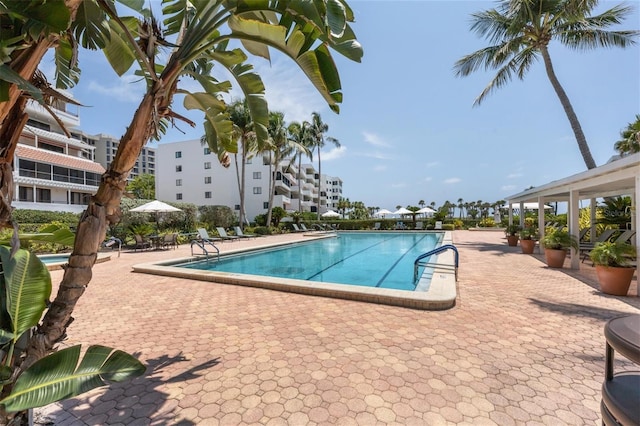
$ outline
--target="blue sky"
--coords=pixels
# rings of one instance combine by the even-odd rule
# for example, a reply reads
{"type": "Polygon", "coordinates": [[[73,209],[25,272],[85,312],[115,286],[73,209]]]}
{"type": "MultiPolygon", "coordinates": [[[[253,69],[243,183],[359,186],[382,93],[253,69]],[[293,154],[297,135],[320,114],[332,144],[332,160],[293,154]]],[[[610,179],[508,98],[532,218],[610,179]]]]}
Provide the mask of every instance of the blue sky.
{"type": "MultiPolygon", "coordinates": [[[[455,60],[489,44],[469,31],[471,13],[495,7],[494,1],[352,1],[356,21],[353,27],[365,53],[361,64],[336,56],[345,98],[339,115],[332,112],[294,64],[286,58],[275,56],[270,64],[258,58],[253,62],[265,81],[270,109],[284,112],[286,121],[309,120],[316,110],[330,127],[327,135],[338,139],[342,146],[338,149],[328,145],[322,153],[322,172],[344,180],[344,196],[369,206],[394,210],[397,205],[416,205],[421,200],[441,204],[446,200],[497,201],[522,190],[586,170],[564,112],[548,80],[541,60],[533,66],[524,81],[516,80],[492,94],[477,108],[472,102],[494,76],[495,71],[479,72],[465,78],[456,78],[453,69],[455,60]]],[[[603,164],[614,154],[613,145],[619,138],[620,132],[640,111],[640,47],[575,52],[552,42],[550,52],[557,75],[573,104],[597,164],[603,164]]],[[[89,107],[80,110],[82,129],[89,133],[107,133],[118,137],[123,134],[143,94],[144,86],[134,77],[117,78],[98,53],[81,52],[80,59],[83,72],[81,82],[73,91],[75,97],[89,107]]],[[[185,124],[179,124],[181,131],[169,130],[162,142],[199,138],[203,132],[201,125],[192,130],[185,124]]],[[[640,21],[637,1],[634,13],[619,29],[639,29],[640,21]]],[[[620,2],[602,1],[598,11],[611,7],[620,2]]],[[[202,122],[200,115],[191,113],[189,117],[198,123],[202,122]]],[[[45,71],[53,65],[44,63],[45,71]]],[[[176,97],[176,107],[183,101],[176,97]]]]}

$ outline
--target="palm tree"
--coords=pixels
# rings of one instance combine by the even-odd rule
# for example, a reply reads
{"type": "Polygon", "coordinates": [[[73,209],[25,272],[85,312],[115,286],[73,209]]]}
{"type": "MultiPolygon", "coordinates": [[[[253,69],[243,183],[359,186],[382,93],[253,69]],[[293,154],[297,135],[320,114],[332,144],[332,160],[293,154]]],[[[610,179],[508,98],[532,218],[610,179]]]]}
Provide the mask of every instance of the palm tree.
{"type": "MultiPolygon", "coordinates": [[[[225,104],[218,95],[230,89],[231,83],[218,81],[209,74],[213,62],[226,69],[243,92],[248,102],[258,140],[267,140],[268,111],[261,79],[246,62],[247,54],[240,48],[227,49],[230,38],[250,42],[243,48],[250,53],[268,57],[268,45],[280,50],[298,64],[335,111],[341,99],[338,74],[330,54],[331,48],[357,62],[363,53],[347,23],[353,21],[353,15],[346,3],[340,2],[343,8],[328,7],[324,2],[309,3],[306,7],[308,17],[280,2],[190,2],[186,8],[184,0],[163,2],[166,28],[164,35],[177,37],[174,47],[162,64],[159,58],[159,47],[164,44],[156,20],[147,15],[141,20],[129,20],[125,22],[140,22],[140,27],[133,31],[112,9],[107,12],[115,24],[108,29],[112,34],[105,50],[118,53],[107,56],[116,70],[122,75],[136,60],[148,88],[120,143],[115,158],[103,176],[96,194],[92,196],[77,228],[74,247],[56,297],[29,342],[23,364],[28,366],[48,352],[64,337],[75,306],[90,281],[96,253],[105,236],[107,226],[118,223],[120,216],[120,203],[129,174],[143,147],[152,138],[159,138],[167,123],[177,119],[184,119],[171,110],[175,93],[183,94],[186,109],[198,109],[205,114],[205,133],[211,150],[220,154],[234,151],[232,122],[228,118],[225,104]],[[202,86],[204,91],[193,93],[180,89],[179,80],[190,77],[202,86]],[[280,21],[272,19],[274,15],[287,16],[280,21]],[[299,49],[292,49],[291,37],[299,49]]],[[[108,7],[111,2],[100,2],[108,7]]]]}
{"type": "Polygon", "coordinates": [[[540,54],[543,59],[547,75],[561,103],[568,118],[583,158],[588,169],[596,167],[581,126],[567,95],[556,76],[548,49],[548,44],[554,39],[572,49],[592,49],[598,47],[627,47],[635,43],[634,38],[640,33],[636,31],[605,31],[606,28],[619,23],[632,11],[631,7],[618,5],[596,16],[590,16],[599,0],[500,0],[498,8],[473,14],[472,30],[494,44],[463,57],[455,63],[456,76],[467,76],[480,69],[498,69],[498,73],[475,100],[474,105],[479,105],[490,92],[507,84],[515,74],[521,80],[540,54]]]}
{"type": "Polygon", "coordinates": [[[419,200],[418,205],[422,208],[424,208],[425,203],[426,204],[424,200],[420,199],[422,200],[419,200]]]}
{"type": "Polygon", "coordinates": [[[338,200],[337,207],[340,211],[341,211],[343,220],[345,218],[345,214],[346,210],[352,207],[352,204],[348,198],[342,198],[342,197],[338,200]]]}
{"type": "MultiPolygon", "coordinates": [[[[229,119],[233,125],[233,139],[238,142],[238,147],[233,150],[233,154],[235,165],[239,197],[239,204],[240,208],[239,215],[239,223],[242,228],[246,220],[245,203],[246,173],[246,165],[248,160],[259,150],[257,137],[253,127],[253,123],[250,109],[246,101],[237,101],[229,106],[228,113],[229,119]],[[239,165],[238,158],[239,154],[241,160],[239,165]]],[[[204,135],[202,140],[207,141],[204,135]]]]}
{"type": "Polygon", "coordinates": [[[464,200],[461,198],[460,197],[457,201],[457,206],[459,209],[459,217],[461,220],[463,211],[464,204],[464,200]]]}
{"type": "Polygon", "coordinates": [[[318,157],[318,173],[319,177],[318,182],[318,192],[317,215],[318,220],[320,220],[320,209],[322,197],[322,184],[321,161],[321,157],[320,153],[325,144],[325,140],[332,143],[337,147],[341,147],[338,140],[332,137],[325,137],[324,134],[328,131],[329,125],[323,122],[319,113],[313,111],[312,116],[312,120],[310,124],[310,130],[313,146],[317,149],[318,157]]]}
{"type": "MultiPolygon", "coordinates": [[[[280,112],[270,112],[269,126],[270,144],[268,147],[270,159],[270,168],[275,165],[277,174],[280,170],[284,159],[291,157],[291,161],[285,166],[285,170],[289,168],[296,157],[291,154],[299,152],[304,153],[309,151],[305,146],[300,144],[290,136],[284,121],[284,114],[280,112]]],[[[274,173],[270,172],[269,206],[267,216],[267,224],[271,224],[271,219],[273,208],[273,201],[275,194],[276,181],[274,173]]]]}
{"type": "Polygon", "coordinates": [[[618,141],[614,144],[614,149],[619,152],[621,156],[640,152],[640,115],[636,115],[635,122],[629,123],[626,129],[621,132],[622,139],[618,141]]]}
{"type": "Polygon", "coordinates": [[[302,149],[297,150],[298,164],[298,174],[296,177],[298,180],[297,184],[298,190],[298,211],[302,214],[302,186],[303,182],[301,180],[301,159],[304,154],[310,157],[313,162],[311,149],[313,141],[311,139],[310,127],[308,122],[298,123],[300,122],[291,122],[288,128],[289,138],[298,144],[302,149]]]}

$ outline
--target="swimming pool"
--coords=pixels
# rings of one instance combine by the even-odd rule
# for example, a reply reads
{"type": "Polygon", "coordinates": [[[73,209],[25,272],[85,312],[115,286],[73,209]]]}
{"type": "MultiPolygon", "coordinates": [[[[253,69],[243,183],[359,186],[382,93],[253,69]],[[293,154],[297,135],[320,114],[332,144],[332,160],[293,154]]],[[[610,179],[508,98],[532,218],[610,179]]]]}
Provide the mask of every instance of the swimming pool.
{"type": "MultiPolygon", "coordinates": [[[[37,255],[40,260],[47,266],[47,269],[51,271],[61,269],[64,264],[68,263],[70,253],[59,253],[57,254],[41,254],[37,255]]],[[[110,260],[111,255],[106,253],[99,253],[96,259],[96,263],[101,263],[110,260]]]]}
{"type": "Polygon", "coordinates": [[[342,233],[336,238],[326,238],[275,249],[263,250],[223,257],[218,261],[213,260],[187,263],[173,266],[192,269],[269,276],[302,280],[414,291],[416,286],[413,280],[413,263],[416,257],[433,249],[439,244],[442,234],[430,233],[342,233]]]}
{"type": "MultiPolygon", "coordinates": [[[[133,265],[133,271],[137,272],[219,283],[255,287],[313,295],[432,310],[449,309],[455,305],[456,287],[453,252],[447,251],[433,257],[430,261],[433,267],[421,276],[413,290],[413,265],[416,255],[407,249],[411,246],[417,246],[416,241],[427,242],[436,236],[439,244],[452,244],[451,232],[393,232],[387,231],[375,233],[354,231],[339,233],[339,238],[317,233],[310,233],[296,236],[300,241],[274,244],[270,238],[257,239],[252,250],[237,250],[221,256],[219,266],[206,270],[186,266],[195,266],[201,259],[192,257],[152,263],[133,265]],[[321,249],[314,249],[316,255],[343,269],[364,269],[364,276],[352,278],[348,285],[334,282],[306,281],[288,276],[299,272],[300,265],[313,263],[308,255],[299,255],[309,240],[322,240],[321,249]],[[266,250],[277,253],[278,262],[274,265],[271,257],[271,268],[281,269],[283,276],[257,275],[254,269],[250,274],[234,271],[221,271],[220,267],[226,260],[249,254],[243,261],[260,256],[266,250]],[[397,271],[388,273],[384,283],[390,275],[401,274],[404,289],[376,286],[381,279],[380,275],[373,278],[369,272],[373,263],[385,264],[385,271],[393,270],[392,265],[397,262],[397,271]],[[349,238],[348,253],[334,244],[352,234],[357,236],[353,239],[349,238]],[[361,256],[359,261],[362,265],[349,265],[357,256],[350,256],[357,251],[369,252],[373,257],[361,256]],[[294,255],[296,262],[293,267],[287,267],[278,259],[294,255]],[[373,244],[366,234],[377,235],[381,240],[373,244]],[[399,246],[394,248],[386,247],[391,241],[400,242],[399,246]],[[281,252],[282,248],[292,248],[293,252],[281,252]],[[403,261],[409,262],[402,267],[398,266],[403,261]],[[374,284],[370,286],[359,285],[363,283],[374,284]],[[344,256],[333,257],[336,253],[344,256]],[[390,253],[394,254],[393,260],[390,253]]],[[[318,265],[314,274],[327,275],[323,264],[318,265]]],[[[391,278],[388,283],[395,281],[391,278]]]]}

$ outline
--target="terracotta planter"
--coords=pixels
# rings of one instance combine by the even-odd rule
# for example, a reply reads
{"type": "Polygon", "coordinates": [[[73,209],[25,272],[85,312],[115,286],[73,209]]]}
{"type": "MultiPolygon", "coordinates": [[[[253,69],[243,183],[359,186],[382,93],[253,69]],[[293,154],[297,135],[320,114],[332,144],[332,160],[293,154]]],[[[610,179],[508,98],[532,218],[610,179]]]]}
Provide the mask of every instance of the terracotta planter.
{"type": "Polygon", "coordinates": [[[620,267],[612,267],[601,265],[596,265],[596,272],[602,292],[608,294],[620,296],[626,296],[635,270],[634,268],[620,267]]]}
{"type": "Polygon", "coordinates": [[[548,267],[553,268],[562,268],[567,254],[567,251],[563,249],[559,250],[555,249],[551,249],[545,248],[545,256],[548,267]]]}
{"type": "Polygon", "coordinates": [[[530,239],[526,239],[524,240],[520,240],[521,250],[522,248],[522,253],[527,254],[532,254],[534,250],[536,242],[535,240],[530,239]]]}
{"type": "Polygon", "coordinates": [[[508,246],[514,247],[517,246],[518,238],[520,238],[516,235],[506,235],[508,246]]]}

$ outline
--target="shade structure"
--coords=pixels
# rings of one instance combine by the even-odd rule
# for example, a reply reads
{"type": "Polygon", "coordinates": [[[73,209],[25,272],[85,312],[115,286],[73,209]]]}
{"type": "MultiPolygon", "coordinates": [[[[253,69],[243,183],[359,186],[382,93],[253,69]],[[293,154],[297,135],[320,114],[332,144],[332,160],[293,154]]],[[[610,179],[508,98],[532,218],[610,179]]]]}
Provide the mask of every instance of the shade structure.
{"type": "Polygon", "coordinates": [[[422,208],[415,213],[420,214],[422,214],[428,217],[432,216],[435,212],[436,211],[429,207],[424,207],[422,208]]]}
{"type": "MultiPolygon", "coordinates": [[[[523,203],[523,206],[525,210],[529,209],[530,210],[537,210],[539,207],[538,203],[532,202],[526,202],[528,203],[523,203]]],[[[514,203],[513,205],[513,209],[516,210],[520,208],[520,207],[519,203],[514,203]]],[[[552,209],[553,207],[548,205],[544,205],[544,209],[552,209]]]]}
{"type": "Polygon", "coordinates": [[[413,214],[413,212],[403,207],[393,212],[393,214],[398,215],[402,215],[413,214]]]}
{"type": "Polygon", "coordinates": [[[322,214],[321,216],[326,218],[331,217],[339,217],[340,215],[340,214],[332,210],[328,210],[328,211],[322,214]]]}
{"type": "Polygon", "coordinates": [[[156,232],[158,231],[159,213],[176,212],[181,212],[182,210],[163,202],[158,200],[155,200],[150,202],[129,210],[131,212],[154,213],[156,217],[156,232]]]}
{"type": "Polygon", "coordinates": [[[393,214],[392,212],[386,209],[380,209],[382,210],[378,210],[373,216],[378,217],[383,217],[386,215],[393,214]]]}

